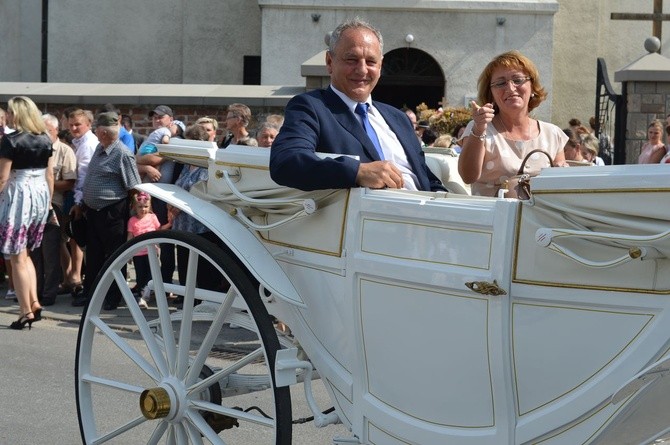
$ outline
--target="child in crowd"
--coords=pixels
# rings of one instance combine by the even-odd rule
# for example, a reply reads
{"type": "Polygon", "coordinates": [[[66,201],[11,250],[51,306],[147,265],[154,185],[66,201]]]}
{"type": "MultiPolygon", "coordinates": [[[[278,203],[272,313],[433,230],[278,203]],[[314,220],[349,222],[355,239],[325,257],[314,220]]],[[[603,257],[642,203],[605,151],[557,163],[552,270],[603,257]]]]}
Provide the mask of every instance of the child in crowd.
{"type": "MultiPolygon", "coordinates": [[[[127,226],[128,235],[128,239],[153,231],[171,228],[172,222],[170,217],[167,224],[161,225],[156,216],[151,209],[151,196],[144,192],[139,192],[134,195],[132,199],[132,210],[134,215],[129,218],[127,226]]],[[[140,292],[142,296],[138,301],[140,307],[144,309],[148,309],[148,297],[149,293],[144,290],[151,277],[147,248],[137,252],[133,259],[136,276],[136,284],[135,289],[140,292]]]]}

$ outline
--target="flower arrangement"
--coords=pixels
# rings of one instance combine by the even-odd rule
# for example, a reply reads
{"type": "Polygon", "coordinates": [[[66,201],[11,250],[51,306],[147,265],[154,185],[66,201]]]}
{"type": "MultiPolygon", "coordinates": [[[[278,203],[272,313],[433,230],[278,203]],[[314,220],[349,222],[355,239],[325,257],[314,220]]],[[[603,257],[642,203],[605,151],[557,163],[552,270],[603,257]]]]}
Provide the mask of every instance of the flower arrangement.
{"type": "Polygon", "coordinates": [[[467,124],[471,119],[471,113],[469,109],[464,107],[450,107],[434,109],[430,109],[424,102],[416,107],[417,120],[422,121],[428,121],[430,127],[440,134],[450,134],[458,124],[467,124]]]}

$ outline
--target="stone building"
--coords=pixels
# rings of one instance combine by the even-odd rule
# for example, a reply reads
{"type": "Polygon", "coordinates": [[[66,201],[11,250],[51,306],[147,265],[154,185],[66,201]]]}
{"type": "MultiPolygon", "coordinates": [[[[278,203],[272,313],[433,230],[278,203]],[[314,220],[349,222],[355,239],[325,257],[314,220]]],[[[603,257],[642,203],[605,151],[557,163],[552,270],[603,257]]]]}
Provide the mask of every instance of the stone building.
{"type": "MultiPolygon", "coordinates": [[[[0,15],[4,18],[0,33],[0,82],[64,82],[93,83],[132,84],[249,84],[305,86],[300,65],[325,49],[324,37],[340,20],[357,15],[377,25],[384,35],[385,72],[375,97],[400,105],[424,101],[433,106],[444,101],[451,105],[463,105],[476,94],[476,80],[482,68],[494,55],[509,49],[519,49],[533,59],[540,69],[543,83],[550,93],[549,100],[537,110],[537,116],[563,126],[572,116],[585,120],[594,113],[596,58],[604,57],[612,73],[644,54],[643,42],[651,33],[650,21],[611,21],[611,12],[652,12],[652,0],[612,0],[595,2],[580,0],[367,0],[202,0],[191,2],[176,0],[119,0],[112,2],[25,0],[0,1],[0,15]]],[[[660,53],[666,54],[666,44],[660,53]]]]}

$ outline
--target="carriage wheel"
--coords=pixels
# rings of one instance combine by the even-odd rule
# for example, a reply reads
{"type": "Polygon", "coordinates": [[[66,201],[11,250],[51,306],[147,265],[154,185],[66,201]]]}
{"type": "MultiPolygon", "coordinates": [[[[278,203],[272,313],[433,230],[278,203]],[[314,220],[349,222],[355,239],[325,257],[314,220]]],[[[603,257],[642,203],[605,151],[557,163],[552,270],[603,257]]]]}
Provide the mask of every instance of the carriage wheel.
{"type": "Polygon", "coordinates": [[[80,324],[76,357],[75,381],[80,432],[84,443],[249,444],[291,444],[291,404],[289,388],[276,388],[274,378],[275,355],[280,346],[270,318],[258,294],[259,287],[227,251],[194,234],[168,231],[145,234],[126,243],[108,260],[95,282],[93,295],[80,324]],[[148,309],[140,309],[124,275],[125,268],[136,252],[147,249],[155,298],[148,309]],[[184,286],[161,281],[159,251],[176,245],[187,252],[188,264],[184,286]],[[123,298],[131,317],[118,317],[119,312],[102,311],[106,293],[118,287],[123,298]],[[184,298],[180,308],[171,297],[170,293],[184,298]],[[200,287],[204,281],[209,283],[206,289],[200,287]]]}

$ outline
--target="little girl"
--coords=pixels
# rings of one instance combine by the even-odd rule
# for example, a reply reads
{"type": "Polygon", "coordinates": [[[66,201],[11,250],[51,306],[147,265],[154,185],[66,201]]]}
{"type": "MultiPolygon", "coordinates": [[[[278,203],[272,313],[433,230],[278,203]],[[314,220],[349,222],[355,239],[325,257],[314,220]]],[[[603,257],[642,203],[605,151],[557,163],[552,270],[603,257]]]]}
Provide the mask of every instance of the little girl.
{"type": "MultiPolygon", "coordinates": [[[[151,196],[144,192],[137,192],[132,199],[132,209],[135,215],[130,217],[127,225],[128,239],[141,235],[148,232],[170,228],[172,224],[171,219],[166,224],[161,226],[156,216],[151,209],[151,196]]],[[[140,291],[144,295],[143,290],[150,280],[151,276],[147,249],[142,249],[135,254],[133,260],[136,276],[136,289],[140,291]]],[[[141,308],[149,308],[145,298],[140,298],[139,303],[141,308]]]]}

